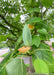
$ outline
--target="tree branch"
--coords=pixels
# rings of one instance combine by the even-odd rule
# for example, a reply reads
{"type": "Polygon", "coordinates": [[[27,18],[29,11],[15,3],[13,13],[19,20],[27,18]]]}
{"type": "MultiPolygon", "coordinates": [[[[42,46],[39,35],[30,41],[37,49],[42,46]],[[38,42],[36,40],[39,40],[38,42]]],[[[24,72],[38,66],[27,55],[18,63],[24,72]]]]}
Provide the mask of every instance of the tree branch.
{"type": "Polygon", "coordinates": [[[41,19],[43,19],[43,14],[42,9],[43,7],[41,3],[41,0],[40,0],[40,4],[41,12],[41,19]]]}
{"type": "Polygon", "coordinates": [[[11,30],[7,27],[1,24],[0,23],[0,27],[2,27],[6,29],[14,35],[16,36],[12,30],[11,30]]]}
{"type": "Polygon", "coordinates": [[[7,21],[4,17],[4,16],[0,14],[0,16],[5,22],[8,26],[18,29],[16,26],[14,26],[7,21]]]}
{"type": "Polygon", "coordinates": [[[8,37],[6,38],[12,41],[16,41],[14,42],[18,41],[11,38],[8,37]]]}
{"type": "Polygon", "coordinates": [[[49,20],[53,17],[53,15],[49,17],[50,18],[44,19],[44,21],[49,20]]]}
{"type": "Polygon", "coordinates": [[[44,16],[47,11],[47,7],[43,14],[44,16]]]}

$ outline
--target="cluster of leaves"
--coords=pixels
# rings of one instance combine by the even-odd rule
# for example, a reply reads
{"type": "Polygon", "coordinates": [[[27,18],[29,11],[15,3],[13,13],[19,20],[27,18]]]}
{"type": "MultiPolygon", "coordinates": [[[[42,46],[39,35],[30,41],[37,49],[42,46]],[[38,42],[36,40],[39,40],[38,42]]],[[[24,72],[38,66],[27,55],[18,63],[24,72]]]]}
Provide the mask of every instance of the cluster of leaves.
{"type": "Polygon", "coordinates": [[[19,53],[18,48],[25,45],[26,46],[31,46],[32,48],[32,50],[27,53],[24,54],[31,56],[32,56],[32,59],[36,74],[37,73],[46,73],[46,75],[49,75],[50,73],[54,73],[54,69],[53,68],[54,64],[53,53],[50,49],[49,44],[48,46],[45,42],[46,40],[50,40],[50,38],[54,36],[54,32],[52,31],[54,31],[53,27],[54,23],[53,20],[54,22],[52,15],[53,17],[54,15],[53,15],[54,11],[52,11],[52,14],[48,14],[48,15],[47,17],[47,13],[49,9],[52,10],[53,10],[53,0],[36,0],[38,1],[34,0],[21,0],[21,2],[20,2],[17,0],[0,0],[0,21],[1,19],[0,28],[1,33],[0,38],[0,42],[2,41],[6,41],[4,40],[8,39],[7,42],[7,44],[10,48],[10,52],[4,59],[0,64],[0,74],[3,75],[28,75],[26,69],[25,65],[22,59],[17,59],[13,57],[16,57],[19,53]],[[23,23],[21,23],[21,19],[20,16],[23,15],[28,15],[29,17],[25,19],[25,22],[23,23]],[[28,23],[30,26],[30,24],[34,26],[34,29],[32,30],[31,31],[28,27],[28,23]],[[45,9],[43,12],[43,8],[45,7],[45,9]],[[23,33],[23,41],[22,38],[22,34],[23,33]],[[12,51],[12,48],[14,48],[14,51],[12,51]],[[14,58],[12,61],[11,58],[14,58]],[[22,32],[22,28],[23,28],[23,32],[22,32]],[[24,26],[24,28],[22,27],[24,26]]]}

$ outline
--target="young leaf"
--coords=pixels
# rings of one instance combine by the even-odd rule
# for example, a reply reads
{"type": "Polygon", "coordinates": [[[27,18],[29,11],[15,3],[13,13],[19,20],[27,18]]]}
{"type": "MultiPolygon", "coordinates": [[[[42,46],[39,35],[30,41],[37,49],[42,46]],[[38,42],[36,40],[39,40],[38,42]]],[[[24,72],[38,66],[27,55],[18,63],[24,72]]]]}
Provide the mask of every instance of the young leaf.
{"type": "Polygon", "coordinates": [[[33,17],[27,21],[27,25],[28,24],[34,23],[42,21],[40,17],[33,17]]]}
{"type": "Polygon", "coordinates": [[[41,39],[40,38],[39,36],[33,36],[32,43],[32,44],[37,46],[37,48],[40,44],[41,39]]]}
{"type": "Polygon", "coordinates": [[[47,34],[47,33],[46,29],[38,29],[37,31],[42,34],[47,34]]]}
{"type": "Polygon", "coordinates": [[[40,73],[44,74],[49,75],[49,70],[47,65],[44,61],[40,59],[36,59],[34,62],[34,66],[35,70],[36,73],[40,73]]]}
{"type": "Polygon", "coordinates": [[[27,46],[31,46],[32,44],[32,40],[31,33],[28,27],[29,26],[25,24],[25,25],[23,29],[23,37],[24,45],[27,46]]]}
{"type": "Polygon", "coordinates": [[[40,8],[36,8],[38,7],[30,9],[28,11],[29,13],[38,12],[40,11],[40,8]]]}
{"type": "Polygon", "coordinates": [[[27,73],[25,65],[22,59],[14,58],[16,59],[14,59],[10,62],[7,64],[5,70],[6,68],[6,75],[27,75],[27,73]]]}

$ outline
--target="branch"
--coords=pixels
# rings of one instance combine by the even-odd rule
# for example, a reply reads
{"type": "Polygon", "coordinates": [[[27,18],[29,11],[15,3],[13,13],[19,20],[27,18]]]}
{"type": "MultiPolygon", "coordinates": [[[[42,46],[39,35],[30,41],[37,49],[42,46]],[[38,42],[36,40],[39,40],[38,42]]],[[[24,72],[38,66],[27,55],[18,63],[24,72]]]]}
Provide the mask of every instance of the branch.
{"type": "Polygon", "coordinates": [[[2,27],[6,29],[12,33],[12,34],[16,36],[12,30],[11,30],[7,27],[1,24],[0,23],[0,27],[2,27]]]}
{"type": "Polygon", "coordinates": [[[43,7],[41,3],[41,0],[40,0],[40,4],[41,12],[41,19],[43,19],[43,14],[42,9],[43,7]]]}
{"type": "Polygon", "coordinates": [[[47,11],[49,9],[53,6],[51,5],[48,9],[47,7],[43,14],[44,16],[47,11]]]}
{"type": "Polygon", "coordinates": [[[50,18],[44,19],[44,21],[49,20],[53,17],[53,15],[49,17],[50,18]]]}
{"type": "Polygon", "coordinates": [[[44,16],[47,11],[47,7],[43,14],[44,16]]]}
{"type": "Polygon", "coordinates": [[[6,38],[12,41],[16,41],[14,42],[18,41],[11,38],[8,37],[6,38]]]}
{"type": "Polygon", "coordinates": [[[8,26],[18,29],[16,26],[14,26],[7,21],[4,17],[4,16],[0,14],[0,16],[5,22],[8,26]]]}

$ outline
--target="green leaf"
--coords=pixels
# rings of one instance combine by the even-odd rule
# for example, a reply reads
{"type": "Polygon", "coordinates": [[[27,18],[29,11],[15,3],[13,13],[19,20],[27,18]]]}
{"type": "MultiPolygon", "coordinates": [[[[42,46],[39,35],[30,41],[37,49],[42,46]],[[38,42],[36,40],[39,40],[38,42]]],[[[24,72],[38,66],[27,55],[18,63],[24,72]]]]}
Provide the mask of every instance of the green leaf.
{"type": "Polygon", "coordinates": [[[1,70],[0,75],[5,75],[5,67],[1,72],[2,65],[0,63],[0,72],[1,70]]]}
{"type": "Polygon", "coordinates": [[[42,5],[48,8],[49,7],[52,5],[53,0],[41,0],[42,5]]]}
{"type": "Polygon", "coordinates": [[[6,41],[8,36],[10,35],[8,34],[6,35],[1,35],[0,38],[0,42],[5,41],[6,41]]]}
{"type": "Polygon", "coordinates": [[[34,62],[34,66],[35,70],[36,73],[40,73],[44,74],[49,75],[49,70],[47,65],[44,61],[40,59],[36,59],[34,62]]]}
{"type": "Polygon", "coordinates": [[[54,73],[54,64],[49,64],[48,67],[49,67],[49,71],[50,73],[54,73]]]}
{"type": "Polygon", "coordinates": [[[14,18],[15,22],[16,20],[17,22],[20,17],[21,14],[22,16],[22,13],[20,13],[14,18]]]}
{"type": "Polygon", "coordinates": [[[36,51],[35,54],[35,58],[37,58],[37,57],[47,62],[52,63],[53,63],[53,55],[52,57],[53,53],[50,51],[46,50],[42,49],[43,50],[40,49],[36,51]]]}
{"type": "Polygon", "coordinates": [[[39,47],[41,49],[46,49],[51,50],[49,45],[45,43],[41,43],[39,47]]]}
{"type": "Polygon", "coordinates": [[[42,34],[46,34],[45,35],[47,34],[47,30],[45,29],[38,29],[37,31],[42,34]]]}
{"type": "Polygon", "coordinates": [[[15,46],[15,51],[17,51],[19,47],[19,43],[20,44],[22,40],[22,36],[19,36],[19,37],[16,43],[15,42],[16,48],[15,46]]]}
{"type": "Polygon", "coordinates": [[[40,8],[36,8],[38,7],[30,9],[28,11],[29,13],[38,12],[40,11],[40,8]]]}
{"type": "Polygon", "coordinates": [[[27,24],[26,23],[23,29],[23,35],[22,33],[23,37],[24,45],[27,46],[31,46],[32,44],[32,40],[31,33],[29,29],[27,24]]]}
{"type": "Polygon", "coordinates": [[[39,36],[34,35],[32,41],[32,45],[36,45],[37,47],[41,44],[40,43],[41,40],[39,36]]]}
{"type": "Polygon", "coordinates": [[[11,54],[11,52],[9,52],[9,54],[4,58],[0,64],[0,74],[2,75],[6,75],[5,72],[5,67],[10,58],[11,54]]]}
{"type": "Polygon", "coordinates": [[[49,75],[54,75],[54,60],[53,58],[53,63],[52,64],[48,64],[50,74],[49,72],[49,75]]]}
{"type": "Polygon", "coordinates": [[[38,22],[42,21],[40,17],[34,17],[30,18],[27,22],[27,24],[35,23],[38,22]]]}
{"type": "Polygon", "coordinates": [[[27,73],[25,65],[22,59],[14,58],[16,59],[14,59],[6,65],[6,75],[26,75],[27,73]]]}
{"type": "Polygon", "coordinates": [[[52,46],[54,49],[54,43],[53,41],[52,46]]]}
{"type": "Polygon", "coordinates": [[[2,60],[1,64],[3,65],[10,59],[11,53],[10,51],[7,55],[8,56],[4,56],[6,57],[2,60]]]}

